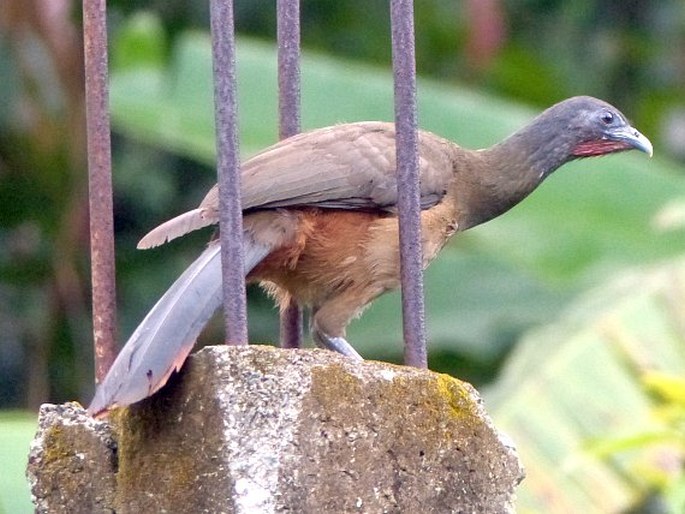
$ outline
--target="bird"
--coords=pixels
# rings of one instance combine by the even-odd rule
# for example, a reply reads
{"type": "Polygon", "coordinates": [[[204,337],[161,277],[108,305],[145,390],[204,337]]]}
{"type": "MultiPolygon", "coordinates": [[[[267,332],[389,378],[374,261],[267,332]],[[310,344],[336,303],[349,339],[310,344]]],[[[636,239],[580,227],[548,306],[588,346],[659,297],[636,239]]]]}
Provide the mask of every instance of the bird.
{"type": "MultiPolygon", "coordinates": [[[[292,300],[310,309],[310,332],[316,345],[342,353],[355,361],[361,358],[344,336],[347,325],[381,294],[400,287],[395,136],[394,123],[370,121],[336,125],[304,132],[278,142],[245,161],[240,167],[245,281],[261,283],[283,309],[292,300]]],[[[506,139],[486,149],[469,150],[430,132],[419,131],[420,214],[423,267],[428,266],[450,237],[501,215],[526,198],[550,174],[569,161],[635,149],[653,155],[652,142],[633,127],[616,107],[590,96],[576,96],[554,104],[506,139]]],[[[127,406],[153,394],[164,385],[172,372],[180,369],[205,324],[222,303],[220,243],[215,239],[169,288],[134,331],[96,391],[87,412],[99,417],[113,408],[127,406]]],[[[137,248],[153,248],[195,230],[219,223],[218,188],[214,185],[199,206],[158,226],[141,239],[137,248]]]]}

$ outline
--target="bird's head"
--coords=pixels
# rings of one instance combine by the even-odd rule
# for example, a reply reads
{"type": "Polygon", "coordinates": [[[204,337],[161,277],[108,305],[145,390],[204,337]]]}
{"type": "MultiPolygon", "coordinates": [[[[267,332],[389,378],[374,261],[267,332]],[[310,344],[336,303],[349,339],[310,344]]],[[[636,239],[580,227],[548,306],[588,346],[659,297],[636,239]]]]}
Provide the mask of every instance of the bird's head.
{"type": "Polygon", "coordinates": [[[619,110],[607,103],[591,97],[575,97],[554,106],[560,109],[560,113],[568,118],[568,127],[572,143],[570,152],[573,157],[583,157],[598,156],[628,150],[635,149],[645,152],[651,157],[653,152],[653,148],[651,142],[628,122],[626,118],[619,110]]]}
{"type": "Polygon", "coordinates": [[[545,178],[569,161],[581,158],[605,155],[633,149],[641,150],[651,156],[653,151],[651,141],[631,126],[624,115],[617,109],[604,101],[588,96],[577,96],[557,103],[540,114],[527,125],[500,143],[483,151],[485,165],[479,179],[489,200],[479,202],[477,215],[473,217],[472,225],[486,221],[504,212],[519,202],[535,189],[545,178]]]}
{"type": "Polygon", "coordinates": [[[501,148],[506,156],[520,155],[525,163],[541,180],[563,164],[575,159],[609,154],[634,149],[642,151],[651,156],[653,151],[651,141],[630,125],[626,118],[618,109],[603,101],[589,96],[577,96],[557,103],[540,114],[526,126],[506,140],[501,148]]]}
{"type": "Polygon", "coordinates": [[[651,156],[654,151],[651,142],[628,122],[626,118],[618,109],[603,101],[589,96],[578,96],[563,101],[549,108],[538,117],[532,125],[538,125],[536,132],[555,136],[555,146],[567,154],[567,161],[576,158],[599,156],[634,149],[640,150],[651,156]]]}

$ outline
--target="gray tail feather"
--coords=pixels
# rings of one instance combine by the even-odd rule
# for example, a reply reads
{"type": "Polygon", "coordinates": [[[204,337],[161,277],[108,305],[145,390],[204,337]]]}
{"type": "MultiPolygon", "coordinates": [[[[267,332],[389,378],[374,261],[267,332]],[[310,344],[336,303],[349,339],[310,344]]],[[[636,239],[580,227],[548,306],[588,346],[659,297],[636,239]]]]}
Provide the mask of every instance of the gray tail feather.
{"type": "MultiPolygon", "coordinates": [[[[98,387],[88,410],[90,414],[97,415],[115,406],[126,406],[149,396],[165,384],[170,374],[181,367],[201,331],[222,302],[221,259],[220,244],[212,243],[184,272],[159,300],[136,329],[120,352],[104,380],[98,387]]],[[[245,275],[271,251],[269,247],[256,244],[246,237],[245,244],[245,275]]]]}

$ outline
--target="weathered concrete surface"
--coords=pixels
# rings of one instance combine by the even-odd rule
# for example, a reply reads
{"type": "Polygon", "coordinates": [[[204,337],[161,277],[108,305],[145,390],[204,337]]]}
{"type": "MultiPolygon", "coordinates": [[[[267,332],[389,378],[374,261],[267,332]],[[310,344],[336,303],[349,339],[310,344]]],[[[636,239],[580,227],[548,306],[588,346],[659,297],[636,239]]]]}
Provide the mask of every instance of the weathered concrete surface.
{"type": "Polygon", "coordinates": [[[114,511],[117,466],[116,445],[109,423],[93,420],[78,404],[69,403],[62,405],[43,405],[40,410],[38,432],[31,445],[27,473],[37,513],[67,512],[76,514],[109,513],[114,511]]]}
{"type": "MultiPolygon", "coordinates": [[[[374,512],[499,513],[513,512],[514,489],[523,474],[515,452],[494,429],[472,387],[442,374],[374,362],[352,363],[342,356],[324,351],[295,351],[256,346],[234,347],[208,347],[193,356],[180,374],[159,394],[113,416],[118,443],[114,506],[118,513],[159,512],[224,512],[247,513],[292,512],[317,513],[374,512]]],[[[37,437],[32,473],[36,497],[46,482],[71,479],[66,472],[41,465],[52,450],[45,435],[47,427],[37,437]]],[[[56,441],[76,445],[64,453],[76,455],[91,450],[80,445],[80,437],[56,441]]],[[[108,500],[95,505],[112,505],[104,493],[98,496],[108,500]]],[[[74,510],[54,508],[51,512],[79,512],[74,510]]],[[[92,419],[82,424],[92,428],[92,419]]]]}

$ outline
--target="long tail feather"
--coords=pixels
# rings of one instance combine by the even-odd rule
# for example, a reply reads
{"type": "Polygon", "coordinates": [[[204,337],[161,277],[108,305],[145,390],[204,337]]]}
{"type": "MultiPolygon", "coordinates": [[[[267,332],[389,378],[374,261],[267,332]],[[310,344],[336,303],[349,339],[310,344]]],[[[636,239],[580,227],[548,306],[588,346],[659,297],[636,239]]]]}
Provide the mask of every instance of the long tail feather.
{"type": "MultiPolygon", "coordinates": [[[[120,352],[104,380],[98,387],[88,410],[91,415],[98,415],[116,406],[126,406],[151,395],[165,384],[172,371],[180,369],[201,331],[222,302],[221,257],[219,244],[215,243],[209,246],[184,272],[158,301],[134,332],[120,352]]],[[[258,245],[246,238],[245,245],[245,270],[246,274],[268,254],[270,248],[258,245]]]]}

